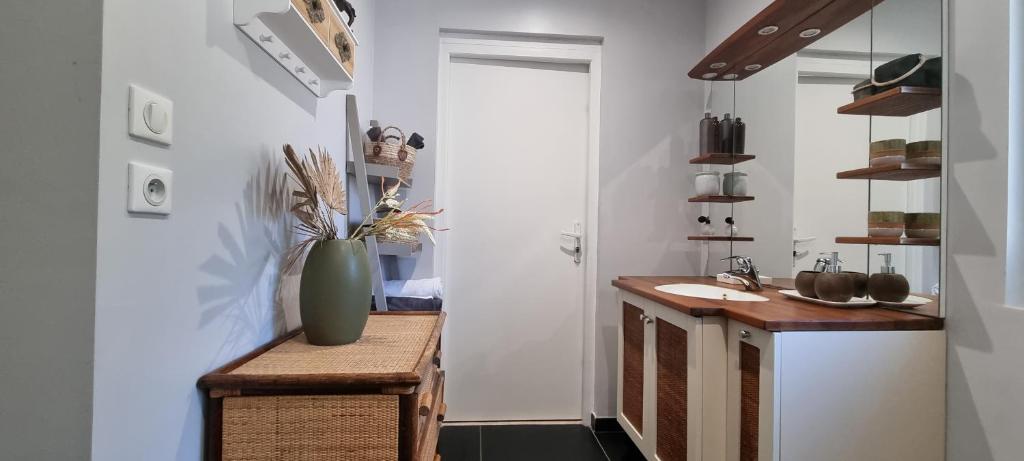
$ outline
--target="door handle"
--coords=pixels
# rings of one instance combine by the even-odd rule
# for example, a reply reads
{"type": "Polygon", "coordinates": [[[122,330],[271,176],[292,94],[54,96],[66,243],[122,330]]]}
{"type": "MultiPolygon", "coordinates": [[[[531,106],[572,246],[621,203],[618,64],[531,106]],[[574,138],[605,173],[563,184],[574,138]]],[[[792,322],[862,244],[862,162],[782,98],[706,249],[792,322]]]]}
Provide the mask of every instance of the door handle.
{"type": "Polygon", "coordinates": [[[582,260],[582,240],[583,236],[580,222],[576,220],[573,224],[573,231],[562,231],[560,235],[564,238],[569,238],[573,239],[573,258],[575,263],[579,264],[582,260]]]}

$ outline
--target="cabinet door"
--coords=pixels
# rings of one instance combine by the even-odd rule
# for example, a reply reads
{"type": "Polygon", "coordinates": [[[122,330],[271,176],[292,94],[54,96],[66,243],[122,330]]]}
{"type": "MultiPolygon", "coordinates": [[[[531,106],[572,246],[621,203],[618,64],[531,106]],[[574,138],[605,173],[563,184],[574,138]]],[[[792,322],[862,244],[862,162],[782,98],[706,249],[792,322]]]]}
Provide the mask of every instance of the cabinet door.
{"type": "Polygon", "coordinates": [[[646,316],[640,302],[624,296],[620,301],[621,315],[619,334],[618,403],[618,419],[622,427],[633,439],[638,446],[643,445],[644,427],[644,410],[646,330],[646,316]]]}
{"type": "Polygon", "coordinates": [[[648,428],[654,435],[653,446],[656,459],[662,461],[701,460],[701,379],[700,356],[701,336],[700,319],[660,306],[652,306],[654,317],[654,339],[653,343],[654,381],[650,387],[654,401],[651,405],[653,427],[648,428]]]}
{"type": "Polygon", "coordinates": [[[775,334],[738,322],[730,321],[727,342],[729,368],[728,372],[727,459],[731,461],[778,461],[778,386],[775,366],[777,362],[776,339],[775,334]]]}

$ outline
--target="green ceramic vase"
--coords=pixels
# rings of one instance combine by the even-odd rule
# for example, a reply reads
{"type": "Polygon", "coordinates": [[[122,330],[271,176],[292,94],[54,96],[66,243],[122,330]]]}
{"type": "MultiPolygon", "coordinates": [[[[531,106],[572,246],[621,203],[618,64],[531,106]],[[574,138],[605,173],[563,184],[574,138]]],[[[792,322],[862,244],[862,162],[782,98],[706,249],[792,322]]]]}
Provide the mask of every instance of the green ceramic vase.
{"type": "Polygon", "coordinates": [[[310,250],[302,271],[300,286],[300,314],[307,340],[313,345],[340,345],[354,342],[360,338],[367,322],[371,305],[372,290],[370,268],[364,242],[349,240],[329,240],[315,243],[310,250]]]}

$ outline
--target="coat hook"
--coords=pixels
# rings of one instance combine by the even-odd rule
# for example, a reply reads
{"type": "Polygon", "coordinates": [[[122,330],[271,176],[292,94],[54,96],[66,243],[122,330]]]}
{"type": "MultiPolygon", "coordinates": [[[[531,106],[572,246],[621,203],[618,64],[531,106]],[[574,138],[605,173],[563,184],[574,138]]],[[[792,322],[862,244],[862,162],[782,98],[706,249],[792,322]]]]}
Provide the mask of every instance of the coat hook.
{"type": "Polygon", "coordinates": [[[282,60],[286,60],[291,58],[291,54],[288,52],[282,52],[277,56],[282,60]]]}
{"type": "Polygon", "coordinates": [[[295,68],[295,72],[298,74],[302,74],[306,72],[306,68],[302,66],[298,66],[295,68]]]}
{"type": "Polygon", "coordinates": [[[260,34],[259,39],[262,42],[273,42],[273,37],[272,35],[268,35],[260,34]]]}

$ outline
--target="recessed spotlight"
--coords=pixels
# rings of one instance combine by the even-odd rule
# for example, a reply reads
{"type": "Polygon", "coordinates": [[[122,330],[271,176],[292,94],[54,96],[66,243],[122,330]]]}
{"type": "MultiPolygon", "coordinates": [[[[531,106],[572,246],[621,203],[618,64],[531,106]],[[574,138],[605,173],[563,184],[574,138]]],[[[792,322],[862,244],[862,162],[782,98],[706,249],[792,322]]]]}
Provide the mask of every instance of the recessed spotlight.
{"type": "Polygon", "coordinates": [[[733,80],[737,78],[738,76],[737,74],[733,73],[729,74],[727,74],[722,77],[723,79],[728,80],[733,80]]]}
{"type": "Polygon", "coordinates": [[[770,35],[776,33],[779,29],[779,27],[774,25],[769,25],[771,26],[766,26],[762,28],[758,31],[758,34],[763,36],[770,35]]]}
{"type": "Polygon", "coordinates": [[[821,29],[815,28],[811,28],[803,31],[798,34],[802,38],[809,38],[814,37],[820,34],[821,33],[821,29]]]}
{"type": "Polygon", "coordinates": [[[712,69],[719,69],[723,68],[728,64],[724,62],[715,62],[717,63],[713,63],[708,66],[712,69]]]}
{"type": "Polygon", "coordinates": [[[710,72],[712,73],[706,73],[702,75],[702,78],[705,79],[712,79],[718,76],[718,73],[710,72]]]}
{"type": "Polygon", "coordinates": [[[744,67],[744,69],[748,71],[756,71],[761,69],[763,65],[757,64],[751,64],[744,67]]]}

